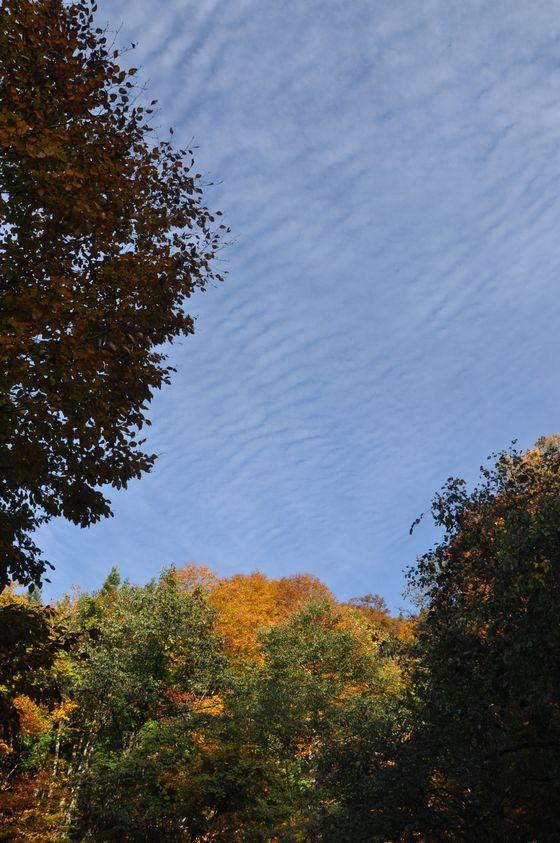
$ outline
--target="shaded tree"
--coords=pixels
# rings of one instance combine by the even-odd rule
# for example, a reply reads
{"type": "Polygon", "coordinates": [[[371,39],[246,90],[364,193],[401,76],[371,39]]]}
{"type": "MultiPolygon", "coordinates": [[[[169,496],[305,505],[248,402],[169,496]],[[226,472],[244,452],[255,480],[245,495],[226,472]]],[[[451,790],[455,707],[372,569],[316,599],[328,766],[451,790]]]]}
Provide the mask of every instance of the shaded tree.
{"type": "Polygon", "coordinates": [[[45,606],[6,589],[0,596],[0,840],[13,841],[48,840],[54,842],[66,839],[67,825],[59,805],[66,795],[65,781],[56,756],[56,742],[51,739],[65,715],[65,706],[56,677],[56,663],[59,658],[74,648],[80,638],[67,627],[64,618],[51,607],[45,606]]]}
{"type": "Polygon", "coordinates": [[[156,457],[145,452],[137,436],[154,390],[169,382],[171,371],[161,345],[193,330],[193,319],[184,311],[187,298],[218,275],[213,268],[221,227],[202,201],[199,174],[193,173],[191,151],[173,149],[168,141],[152,142],[151,109],[140,105],[133,81],[137,69],[120,70],[117,52],[94,22],[95,4],[87,0],[66,5],[60,0],[7,0],[0,6],[0,586],[10,580],[39,584],[48,564],[31,536],[36,526],[54,516],[63,516],[84,527],[112,513],[100,486],[122,487],[151,468],[156,457]]]}
{"type": "Polygon", "coordinates": [[[530,452],[502,452],[490,467],[483,467],[480,484],[470,492],[463,481],[451,478],[434,500],[431,515],[444,532],[442,540],[420,558],[408,577],[423,606],[409,653],[410,688],[397,704],[390,731],[357,721],[352,741],[330,756],[332,763],[326,774],[340,798],[340,808],[325,839],[480,841],[556,841],[560,833],[560,626],[560,439],[541,439],[530,452]]]}
{"type": "Polygon", "coordinates": [[[23,695],[30,699],[40,701],[52,698],[56,693],[50,682],[50,671],[59,653],[69,650],[76,640],[76,634],[69,629],[51,606],[44,606],[6,589],[0,596],[0,737],[6,742],[16,741],[19,730],[19,713],[13,701],[23,695]]]}

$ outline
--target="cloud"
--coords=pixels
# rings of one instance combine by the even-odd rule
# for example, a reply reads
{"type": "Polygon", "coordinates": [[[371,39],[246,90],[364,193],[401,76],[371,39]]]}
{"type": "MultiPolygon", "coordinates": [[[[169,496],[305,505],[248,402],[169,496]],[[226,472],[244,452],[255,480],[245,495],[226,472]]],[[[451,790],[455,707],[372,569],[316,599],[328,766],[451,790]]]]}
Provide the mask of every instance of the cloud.
{"type": "Polygon", "coordinates": [[[192,300],[198,332],[171,351],[180,371],[173,384],[154,400],[150,446],[162,454],[153,474],[114,497],[116,518],[85,532],[58,523],[44,530],[44,544],[57,565],[55,591],[74,581],[95,585],[114,561],[137,580],[154,574],[162,563],[191,559],[215,565],[220,572],[259,567],[272,575],[311,569],[343,596],[377,590],[398,604],[403,568],[432,537],[428,527],[411,541],[406,528],[449,473],[474,474],[487,453],[517,436],[524,445],[558,427],[560,380],[555,367],[560,304],[557,288],[559,269],[560,19],[556,2],[451,4],[441,0],[393,3],[235,0],[227,3],[172,0],[156,7],[146,0],[112,0],[99,13],[115,27],[122,21],[120,42],[140,42],[134,58],[160,101],[162,134],[173,124],[179,144],[196,138],[198,167],[219,185],[208,189],[208,201],[221,207],[237,239],[221,256],[230,276],[225,284],[192,300]]]}

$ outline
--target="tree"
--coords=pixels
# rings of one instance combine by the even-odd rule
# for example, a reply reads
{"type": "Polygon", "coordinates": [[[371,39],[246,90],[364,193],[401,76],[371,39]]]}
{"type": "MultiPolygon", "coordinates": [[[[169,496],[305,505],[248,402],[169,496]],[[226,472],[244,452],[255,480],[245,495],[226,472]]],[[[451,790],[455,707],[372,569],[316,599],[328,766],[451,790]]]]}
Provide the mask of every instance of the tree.
{"type": "Polygon", "coordinates": [[[411,652],[411,691],[401,702],[389,733],[366,727],[357,729],[355,741],[337,757],[329,775],[339,787],[343,809],[337,828],[327,839],[470,841],[556,841],[560,834],[560,632],[560,438],[541,439],[528,453],[506,452],[498,455],[494,465],[483,469],[481,483],[469,493],[463,481],[451,478],[433,501],[432,514],[437,525],[445,530],[441,541],[420,558],[408,577],[422,604],[411,652]]]}
{"type": "Polygon", "coordinates": [[[105,596],[116,592],[121,583],[121,579],[119,570],[117,566],[112,566],[112,567],[103,584],[100,590],[100,596],[105,596]]]}
{"type": "Polygon", "coordinates": [[[65,4],[60,0],[5,0],[0,11],[0,586],[12,578],[23,584],[40,583],[48,565],[31,536],[36,526],[54,516],[63,516],[84,527],[112,513],[100,486],[122,487],[151,468],[156,457],[143,451],[138,435],[154,390],[169,382],[171,371],[160,345],[193,331],[193,319],[184,311],[187,298],[219,275],[213,268],[221,226],[201,201],[200,175],[193,173],[191,151],[173,149],[168,141],[151,142],[150,109],[138,104],[133,80],[137,69],[121,70],[106,34],[94,25],[94,0],[65,4]]]}
{"type": "Polygon", "coordinates": [[[0,596],[0,740],[9,743],[17,738],[19,730],[19,714],[13,700],[23,695],[34,700],[44,700],[53,690],[49,685],[48,676],[58,654],[72,646],[77,636],[69,632],[51,607],[41,605],[9,590],[5,590],[0,596]]]}
{"type": "Polygon", "coordinates": [[[119,584],[118,570],[112,570],[102,590],[51,606],[38,606],[7,589],[0,600],[0,712],[3,716],[0,731],[0,841],[57,841],[93,836],[107,841],[184,839],[184,828],[206,828],[205,811],[216,801],[219,776],[202,776],[207,741],[221,708],[220,696],[227,682],[226,664],[214,628],[214,613],[199,588],[186,593],[171,570],[164,572],[158,581],[142,586],[119,584]]]}
{"type": "Polygon", "coordinates": [[[289,616],[314,600],[335,601],[328,588],[312,575],[302,574],[271,580],[259,571],[210,581],[204,569],[195,569],[189,566],[178,573],[187,585],[196,570],[199,577],[204,577],[208,588],[208,599],[218,612],[217,628],[225,640],[226,650],[232,659],[241,666],[253,659],[261,657],[260,632],[286,620],[289,616]]]}
{"type": "Polygon", "coordinates": [[[246,839],[295,840],[316,839],[317,818],[323,807],[337,801],[325,785],[325,776],[320,774],[320,765],[329,746],[344,746],[356,711],[375,712],[381,718],[399,687],[399,679],[393,670],[387,653],[383,653],[365,626],[348,625],[348,619],[331,600],[314,600],[278,625],[261,634],[262,661],[248,666],[247,673],[238,677],[236,691],[230,702],[238,749],[231,753],[230,766],[234,770],[236,757],[244,761],[242,782],[246,777],[248,760],[252,765],[250,779],[255,787],[243,810],[246,839]]]}
{"type": "Polygon", "coordinates": [[[179,573],[171,569],[143,587],[121,582],[117,569],[112,569],[101,589],[45,608],[8,589],[0,600],[0,618],[8,629],[0,653],[5,655],[0,683],[10,715],[4,741],[0,738],[0,840],[60,842],[69,839],[115,841],[160,840],[335,840],[345,797],[351,797],[349,775],[335,783],[331,771],[349,772],[338,762],[351,756],[361,724],[387,726],[387,715],[403,684],[390,645],[393,631],[381,620],[358,607],[339,604],[319,581],[306,575],[276,580],[251,575],[231,583],[232,595],[249,601],[249,619],[233,662],[227,659],[233,643],[219,635],[220,617],[209,599],[219,580],[210,571],[190,566],[179,573]],[[259,628],[255,649],[250,631],[254,622],[259,628]],[[261,596],[266,612],[261,618],[255,608],[261,596]],[[278,591],[272,607],[267,584],[278,591]]]}
{"type": "MultiPolygon", "coordinates": [[[[70,725],[77,738],[70,739],[65,751],[69,759],[68,776],[74,793],[68,811],[77,815],[74,821],[86,836],[105,840],[174,839],[184,815],[174,799],[176,788],[170,780],[175,766],[196,764],[197,748],[196,736],[212,718],[217,696],[225,681],[225,661],[219,650],[220,641],[214,634],[214,614],[199,589],[189,593],[181,589],[173,572],[167,571],[156,581],[141,587],[126,583],[81,599],[77,605],[75,623],[80,630],[96,629],[84,654],[75,661],[68,679],[68,694],[77,704],[70,725]]],[[[200,807],[194,799],[193,815],[200,807]]]]}
{"type": "Polygon", "coordinates": [[[412,585],[424,596],[426,612],[418,627],[418,667],[415,680],[422,703],[419,713],[418,746],[431,754],[431,780],[423,785],[434,824],[451,830],[457,840],[470,836],[482,840],[557,840],[560,833],[560,818],[556,807],[560,801],[560,637],[558,615],[560,608],[560,438],[541,439],[528,453],[508,452],[499,455],[494,466],[482,469],[482,482],[469,495],[463,482],[451,479],[434,501],[433,512],[437,524],[445,529],[443,541],[421,558],[411,576],[412,585]]]}
{"type": "Polygon", "coordinates": [[[276,598],[276,583],[260,572],[256,571],[249,574],[237,574],[231,577],[220,579],[209,592],[209,599],[217,612],[217,627],[225,642],[228,655],[242,665],[252,659],[259,658],[260,650],[258,635],[261,629],[274,625],[279,617],[279,610],[276,598]]]}
{"type": "Polygon", "coordinates": [[[51,738],[65,715],[65,704],[61,698],[56,677],[56,661],[75,646],[78,636],[68,630],[63,618],[51,607],[45,606],[7,589],[0,596],[0,841],[63,841],[67,828],[60,804],[65,795],[65,781],[58,764],[58,758],[50,752],[51,738]]]}

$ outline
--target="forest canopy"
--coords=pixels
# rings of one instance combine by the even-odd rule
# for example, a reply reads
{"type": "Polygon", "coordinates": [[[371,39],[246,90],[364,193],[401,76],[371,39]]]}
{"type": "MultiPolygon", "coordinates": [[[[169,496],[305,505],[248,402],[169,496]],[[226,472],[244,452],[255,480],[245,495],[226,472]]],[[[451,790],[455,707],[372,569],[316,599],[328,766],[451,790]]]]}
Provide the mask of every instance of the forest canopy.
{"type": "Polygon", "coordinates": [[[40,588],[50,565],[34,541],[36,527],[59,515],[84,528],[112,513],[104,489],[123,487],[152,468],[155,459],[140,437],[154,391],[171,380],[167,344],[194,331],[187,300],[219,276],[214,267],[225,225],[206,207],[191,151],[154,137],[150,120],[156,101],[144,102],[135,67],[121,68],[120,51],[96,21],[94,0],[3,0],[0,13],[0,840],[21,843],[203,841],[309,841],[557,843],[560,834],[560,437],[543,438],[525,453],[512,449],[493,456],[473,489],[451,477],[433,501],[431,514],[441,537],[407,572],[417,612],[395,616],[376,593],[341,601],[317,578],[305,573],[273,579],[258,571],[224,577],[197,565],[165,569],[147,584],[125,581],[114,567],[96,592],[77,591],[45,605],[40,588]]]}
{"type": "Polygon", "coordinates": [[[504,452],[483,470],[480,484],[470,492],[461,480],[450,480],[433,501],[433,518],[443,530],[442,538],[408,573],[421,608],[415,616],[395,618],[376,595],[341,603],[322,582],[307,574],[271,580],[260,572],[223,578],[196,565],[167,570],[145,586],[122,582],[115,568],[97,593],[77,593],[45,607],[37,596],[6,589],[0,599],[0,679],[2,720],[0,806],[3,840],[188,841],[349,841],[555,841],[559,832],[560,731],[559,680],[560,439],[552,436],[525,453],[504,452]]]}

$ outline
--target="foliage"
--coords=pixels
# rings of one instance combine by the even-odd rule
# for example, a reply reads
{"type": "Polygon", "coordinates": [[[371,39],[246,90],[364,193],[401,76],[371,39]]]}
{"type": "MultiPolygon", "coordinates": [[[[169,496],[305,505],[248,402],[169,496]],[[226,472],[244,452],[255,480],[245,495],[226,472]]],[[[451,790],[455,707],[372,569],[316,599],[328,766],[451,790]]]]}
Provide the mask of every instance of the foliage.
{"type": "Polygon", "coordinates": [[[52,685],[51,674],[57,655],[71,646],[76,638],[66,627],[63,621],[52,608],[38,605],[30,600],[17,595],[7,589],[0,597],[0,724],[2,741],[9,742],[18,735],[21,717],[15,701],[24,699],[42,701],[57,694],[52,685]]]}
{"type": "Polygon", "coordinates": [[[434,502],[435,520],[445,529],[444,541],[420,560],[411,583],[425,595],[426,612],[418,628],[418,669],[414,678],[421,694],[419,746],[430,758],[430,782],[423,784],[429,799],[430,821],[461,839],[556,840],[560,831],[560,820],[556,807],[560,800],[560,629],[557,621],[560,604],[560,439],[542,439],[526,455],[515,452],[500,454],[494,467],[483,470],[482,482],[470,495],[459,481],[450,481],[434,502]]]}
{"type": "Polygon", "coordinates": [[[107,590],[107,582],[96,597],[83,597],[76,609],[77,626],[96,627],[97,634],[88,647],[87,658],[74,665],[69,681],[70,692],[77,705],[72,725],[80,737],[70,773],[75,789],[74,799],[80,818],[77,828],[108,840],[142,839],[142,834],[163,834],[170,821],[165,812],[170,801],[164,780],[165,763],[154,765],[154,754],[160,756],[160,746],[174,723],[185,739],[179,750],[173,743],[171,756],[187,754],[192,735],[208,718],[204,705],[214,700],[224,682],[225,665],[214,630],[214,614],[199,592],[188,593],[181,589],[173,572],[165,572],[158,582],[139,587],[125,583],[107,590]]]}
{"type": "Polygon", "coordinates": [[[323,826],[330,831],[326,839],[389,840],[556,841],[560,834],[560,818],[557,807],[560,800],[560,636],[558,620],[560,605],[560,438],[540,439],[535,448],[523,454],[512,451],[500,454],[492,467],[482,469],[482,481],[470,494],[462,480],[450,479],[434,500],[432,514],[445,536],[409,573],[411,585],[422,599],[423,609],[415,627],[415,639],[407,658],[411,689],[398,700],[390,731],[356,721],[352,743],[333,752],[324,774],[340,799],[340,810],[323,826]]]}
{"type": "Polygon", "coordinates": [[[0,752],[0,839],[23,841],[93,840],[102,843],[145,841],[355,841],[386,843],[401,841],[556,841],[559,835],[560,637],[558,632],[560,533],[560,439],[552,437],[524,454],[513,451],[499,455],[474,491],[452,478],[434,500],[433,515],[444,536],[408,573],[422,606],[417,618],[394,618],[375,594],[341,604],[320,581],[305,575],[274,580],[257,572],[223,579],[197,566],[167,571],[144,587],[123,582],[114,568],[99,591],[49,606],[8,590],[0,597],[0,678],[5,717],[0,752]]]}
{"type": "Polygon", "coordinates": [[[155,457],[144,452],[136,431],[146,422],[147,405],[156,389],[169,382],[171,372],[160,345],[193,330],[193,319],[184,311],[187,298],[218,275],[212,267],[219,241],[215,218],[201,201],[200,175],[193,173],[191,151],[173,149],[168,141],[151,142],[150,109],[139,104],[134,82],[136,69],[120,70],[118,53],[95,23],[92,0],[64,4],[61,0],[4,0],[0,9],[0,588],[11,580],[39,584],[47,566],[31,535],[40,522],[61,515],[84,527],[112,513],[100,486],[125,487],[130,480],[151,469],[155,457]]]}
{"type": "Polygon", "coordinates": [[[329,796],[318,780],[318,761],[329,745],[346,734],[348,723],[356,707],[372,707],[382,715],[396,690],[395,677],[378,648],[367,634],[361,635],[356,628],[348,628],[344,615],[344,607],[335,607],[331,601],[311,601],[306,607],[293,613],[283,625],[275,626],[261,636],[263,659],[238,681],[238,692],[234,698],[235,720],[240,725],[246,747],[250,748],[254,764],[258,762],[261,782],[247,820],[261,835],[258,839],[294,840],[307,838],[323,803],[329,796]]]}
{"type": "MultiPolygon", "coordinates": [[[[15,840],[91,839],[100,841],[309,839],[311,824],[324,796],[316,781],[317,763],[321,749],[346,727],[348,714],[358,699],[381,710],[396,691],[398,680],[372,631],[371,623],[353,607],[337,604],[324,585],[308,576],[270,580],[258,574],[235,578],[235,592],[247,595],[247,619],[237,655],[218,629],[230,629],[232,606],[222,598],[232,583],[193,567],[179,572],[165,571],[157,582],[138,587],[122,581],[114,568],[98,593],[63,601],[56,607],[37,607],[26,597],[9,597],[29,613],[43,613],[67,631],[72,646],[58,649],[58,659],[45,662],[50,676],[35,704],[31,697],[14,697],[26,735],[8,761],[12,773],[0,797],[0,814],[15,840]],[[261,613],[257,612],[258,595],[266,587],[278,596],[277,604],[267,600],[261,613]]],[[[38,662],[41,655],[41,636],[35,632],[38,662]]]]}
{"type": "Polygon", "coordinates": [[[57,759],[51,764],[45,763],[50,741],[49,734],[65,716],[65,705],[56,681],[56,660],[77,644],[77,637],[67,627],[63,618],[51,607],[45,607],[8,589],[0,597],[0,812],[1,819],[0,840],[23,841],[64,840],[67,827],[59,805],[65,794],[65,782],[58,769],[57,759]]]}
{"type": "Polygon", "coordinates": [[[94,22],[95,0],[4,0],[0,6],[0,539],[0,704],[0,840],[28,843],[171,841],[371,841],[554,842],[560,832],[560,437],[543,438],[530,451],[499,453],[473,490],[452,477],[433,501],[432,516],[444,536],[408,573],[421,608],[417,618],[392,618],[382,598],[371,594],[341,604],[320,580],[305,574],[272,580],[259,572],[223,578],[196,566],[164,571],[156,582],[133,586],[113,568],[99,591],[43,606],[40,585],[48,564],[32,538],[37,525],[59,515],[85,527],[112,513],[101,487],[120,488],[152,467],[154,460],[138,438],[154,391],[170,381],[171,371],[161,345],[194,330],[186,299],[220,275],[213,270],[222,224],[206,209],[191,153],[151,139],[150,109],[140,106],[134,68],[121,70],[118,51],[94,22]],[[22,595],[9,584],[16,580],[30,589],[22,595]]]}
{"type": "Polygon", "coordinates": [[[248,660],[258,658],[261,650],[258,633],[282,621],[297,609],[305,605],[312,599],[334,600],[328,588],[315,577],[307,574],[303,574],[271,580],[259,571],[246,575],[237,575],[208,583],[208,598],[218,612],[218,629],[224,638],[226,648],[232,659],[242,665],[248,660]]]}

